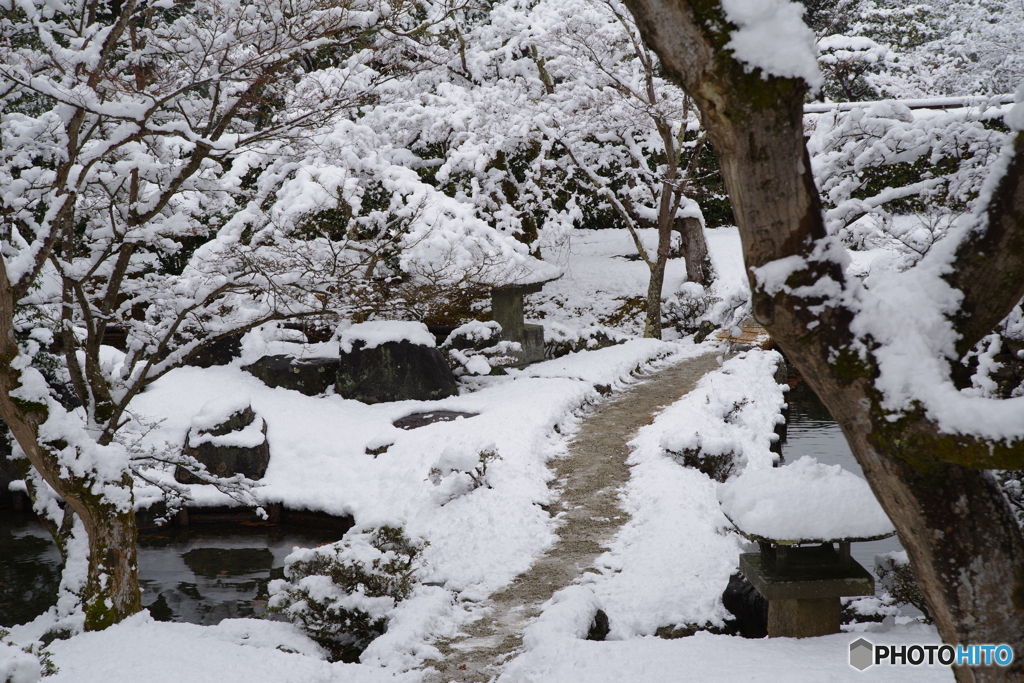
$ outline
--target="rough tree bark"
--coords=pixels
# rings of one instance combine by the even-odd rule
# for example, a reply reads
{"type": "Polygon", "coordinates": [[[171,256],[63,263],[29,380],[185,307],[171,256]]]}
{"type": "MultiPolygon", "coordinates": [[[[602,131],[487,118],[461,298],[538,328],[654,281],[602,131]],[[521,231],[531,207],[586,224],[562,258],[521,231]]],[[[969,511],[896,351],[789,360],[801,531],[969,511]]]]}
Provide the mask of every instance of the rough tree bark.
{"type": "MultiPolygon", "coordinates": [[[[46,404],[22,400],[11,395],[23,385],[19,363],[22,359],[15,337],[14,316],[15,301],[25,293],[10,284],[4,264],[0,260],[0,415],[23,450],[30,464],[82,520],[89,541],[89,563],[87,581],[82,595],[86,630],[101,630],[141,610],[141,596],[137,580],[136,526],[132,498],[132,480],[127,472],[120,483],[125,496],[113,496],[93,493],[93,480],[63,471],[56,453],[70,445],[49,442],[39,431],[50,415],[46,404]],[[111,502],[120,497],[124,504],[119,506],[111,502]]],[[[59,545],[66,541],[70,528],[54,530],[59,545]]]]}
{"type": "Polygon", "coordinates": [[[681,250],[686,263],[687,280],[701,285],[708,288],[714,279],[714,271],[700,220],[694,217],[685,217],[675,221],[675,231],[679,233],[681,241],[681,250]]]}
{"type": "MultiPolygon", "coordinates": [[[[809,258],[818,240],[826,237],[821,207],[803,137],[802,108],[807,86],[802,80],[764,76],[758,68],[748,73],[725,47],[731,29],[718,2],[707,0],[625,0],[649,45],[659,54],[669,76],[696,101],[720,161],[740,231],[748,270],[788,256],[805,256],[807,265],[787,279],[788,291],[769,293],[751,276],[753,312],[837,419],[882,506],[892,519],[944,641],[953,644],[1007,643],[1024,654],[1024,539],[1004,498],[986,468],[1021,467],[1024,450],[1019,442],[1004,444],[945,433],[919,409],[890,422],[874,383],[879,370],[872,354],[862,359],[855,351],[849,311],[822,298],[794,295],[792,290],[828,277],[845,287],[844,270],[831,260],[809,258]]],[[[997,188],[989,208],[989,226],[960,245],[955,270],[946,280],[965,295],[956,326],[961,335],[959,350],[963,354],[994,327],[1024,295],[1024,134],[1017,134],[1015,159],[997,188]]],[[[957,667],[957,681],[1019,681],[1024,671],[1024,659],[1018,658],[1011,667],[957,667]]]]}

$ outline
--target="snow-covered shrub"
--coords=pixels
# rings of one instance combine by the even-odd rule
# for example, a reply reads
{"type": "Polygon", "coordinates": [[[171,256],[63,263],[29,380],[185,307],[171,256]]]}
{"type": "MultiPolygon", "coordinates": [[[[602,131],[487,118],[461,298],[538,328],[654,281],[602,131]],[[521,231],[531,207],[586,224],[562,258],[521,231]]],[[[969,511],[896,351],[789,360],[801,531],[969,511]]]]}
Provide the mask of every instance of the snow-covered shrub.
{"type": "Polygon", "coordinates": [[[1024,311],[1019,303],[1000,324],[993,333],[983,338],[961,360],[962,368],[958,367],[961,390],[968,395],[1005,399],[1024,395],[1024,311]]]}
{"type": "Polygon", "coordinates": [[[826,210],[827,229],[853,249],[885,246],[910,259],[908,266],[930,248],[931,244],[945,233],[957,214],[964,212],[978,195],[989,168],[1002,146],[1006,136],[999,121],[1005,112],[1000,106],[964,107],[946,111],[913,111],[899,103],[867,103],[847,111],[835,111],[808,119],[807,126],[810,135],[808,147],[826,210]],[[906,214],[921,214],[924,219],[892,220],[906,214]]]}
{"type": "Polygon", "coordinates": [[[341,541],[312,549],[297,549],[285,559],[284,578],[269,582],[268,612],[283,614],[306,631],[311,638],[327,650],[331,661],[356,662],[369,643],[386,631],[389,616],[397,603],[407,598],[414,588],[416,572],[421,565],[419,557],[426,543],[409,539],[400,527],[383,526],[375,530],[351,534],[341,541]]]}
{"type": "Polygon", "coordinates": [[[887,595],[898,605],[910,605],[920,610],[924,615],[925,623],[932,623],[927,603],[917,584],[906,552],[901,550],[875,556],[875,571],[887,595]]]}
{"type": "Polygon", "coordinates": [[[544,325],[545,347],[545,357],[553,359],[575,352],[586,350],[594,350],[608,347],[623,343],[628,340],[629,336],[603,325],[593,325],[580,329],[575,329],[556,323],[548,323],[544,325]]]}
{"type": "Polygon", "coordinates": [[[9,631],[0,628],[0,683],[36,683],[40,678],[55,674],[58,670],[50,659],[49,652],[41,648],[36,644],[24,647],[20,647],[8,640],[9,631]]]}
{"type": "Polygon", "coordinates": [[[851,598],[844,598],[840,618],[842,624],[876,622],[882,622],[886,617],[896,616],[899,610],[892,597],[887,595],[882,597],[870,596],[851,598]]]}
{"type": "Polygon", "coordinates": [[[441,505],[482,487],[491,488],[488,478],[488,464],[500,458],[493,443],[483,447],[449,446],[443,452],[439,459],[429,472],[429,479],[437,488],[436,495],[441,505]]]}
{"type": "Polygon", "coordinates": [[[685,467],[695,468],[717,482],[724,482],[735,473],[737,465],[737,457],[735,452],[731,451],[712,454],[706,453],[699,448],[680,451],[666,450],[668,454],[685,467]]]}
{"type": "Polygon", "coordinates": [[[1024,470],[1004,470],[995,472],[996,477],[1012,509],[1019,524],[1024,527],[1024,470]]]}
{"type": "Polygon", "coordinates": [[[660,441],[661,449],[685,466],[695,467],[719,482],[751,465],[756,468],[770,466],[777,456],[772,452],[772,444],[778,439],[774,427],[784,419],[781,412],[785,403],[785,389],[776,382],[774,375],[783,358],[775,351],[751,350],[727,361],[720,370],[708,373],[698,383],[697,387],[674,405],[678,427],[664,433],[660,441]]]}
{"type": "Polygon", "coordinates": [[[441,349],[448,359],[449,365],[456,376],[467,375],[485,375],[490,373],[493,368],[513,365],[519,361],[515,353],[521,351],[521,346],[518,342],[500,341],[501,325],[494,321],[484,322],[473,320],[453,330],[442,344],[441,349]]]}
{"type": "Polygon", "coordinates": [[[677,292],[665,298],[662,305],[663,324],[674,327],[681,335],[693,334],[697,330],[701,322],[706,319],[714,304],[718,302],[718,298],[699,284],[691,282],[683,282],[677,292]]]}

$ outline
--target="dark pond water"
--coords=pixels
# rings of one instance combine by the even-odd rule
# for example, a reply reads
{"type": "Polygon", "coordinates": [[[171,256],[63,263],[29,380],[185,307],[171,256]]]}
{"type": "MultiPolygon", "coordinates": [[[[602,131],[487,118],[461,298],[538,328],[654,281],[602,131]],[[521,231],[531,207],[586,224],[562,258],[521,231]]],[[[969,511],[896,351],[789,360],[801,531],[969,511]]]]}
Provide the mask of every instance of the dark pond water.
{"type": "Polygon", "coordinates": [[[4,509],[0,511],[0,626],[9,626],[30,621],[54,604],[60,579],[60,556],[48,532],[30,514],[4,509]]]}
{"type": "MultiPolygon", "coordinates": [[[[204,524],[161,531],[145,531],[140,534],[139,569],[143,603],[156,619],[214,625],[227,617],[255,617],[265,613],[266,587],[271,578],[281,578],[284,559],[295,546],[310,547],[338,540],[342,532],[284,525],[204,524]]],[[[0,627],[28,622],[54,604],[60,577],[60,557],[47,531],[31,515],[0,509],[0,627]]]]}
{"type": "MultiPolygon", "coordinates": [[[[816,458],[820,463],[832,465],[838,464],[847,470],[863,478],[863,472],[853,455],[839,427],[826,408],[805,382],[800,382],[786,395],[790,410],[786,441],[783,447],[785,462],[790,463],[806,455],[816,458]]],[[[875,555],[902,549],[898,539],[894,536],[880,541],[851,544],[851,554],[864,567],[873,572],[875,555]]]]}

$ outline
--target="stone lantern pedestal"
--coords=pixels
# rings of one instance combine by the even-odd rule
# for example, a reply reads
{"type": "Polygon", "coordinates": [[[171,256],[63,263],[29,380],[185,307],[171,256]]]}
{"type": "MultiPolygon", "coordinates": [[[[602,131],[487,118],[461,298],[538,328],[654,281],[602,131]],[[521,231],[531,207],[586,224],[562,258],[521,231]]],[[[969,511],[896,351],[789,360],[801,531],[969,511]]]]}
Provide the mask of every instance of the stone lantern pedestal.
{"type": "Polygon", "coordinates": [[[491,290],[492,319],[501,325],[502,331],[501,337],[502,341],[518,342],[522,350],[515,354],[518,361],[515,365],[523,365],[543,360],[545,350],[543,325],[525,324],[524,311],[524,295],[540,292],[545,282],[524,285],[511,285],[491,290]]]}
{"type": "Polygon", "coordinates": [[[874,595],[874,577],[861,565],[849,556],[849,540],[839,541],[838,551],[831,542],[808,547],[779,544],[761,540],[761,553],[745,553],[740,555],[740,570],[751,583],[768,601],[768,637],[812,637],[840,632],[841,597],[874,595]]]}

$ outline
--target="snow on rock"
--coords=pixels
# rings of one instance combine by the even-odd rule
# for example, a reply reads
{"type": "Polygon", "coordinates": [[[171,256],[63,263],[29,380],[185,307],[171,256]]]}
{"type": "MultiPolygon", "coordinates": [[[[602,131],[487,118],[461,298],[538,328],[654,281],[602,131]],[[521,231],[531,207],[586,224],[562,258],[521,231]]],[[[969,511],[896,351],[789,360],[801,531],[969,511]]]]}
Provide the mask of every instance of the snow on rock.
{"type": "Polygon", "coordinates": [[[216,447],[246,448],[251,449],[260,446],[266,439],[264,432],[264,421],[260,418],[254,420],[248,425],[237,431],[232,431],[222,435],[215,435],[207,433],[198,434],[194,433],[189,436],[188,443],[190,447],[195,448],[205,443],[209,443],[216,447]]]}
{"type": "Polygon", "coordinates": [[[875,498],[866,481],[837,465],[819,464],[813,457],[805,456],[787,466],[771,469],[748,470],[735,479],[719,486],[718,495],[724,512],[743,533],[775,540],[824,541],[842,539],[864,539],[892,534],[893,526],[875,498]]]}
{"type": "Polygon", "coordinates": [[[425,324],[418,322],[394,321],[372,321],[353,325],[341,333],[340,340],[340,347],[343,352],[351,353],[354,341],[363,341],[363,348],[368,349],[375,348],[385,343],[406,341],[416,345],[432,348],[436,346],[435,338],[428,330],[425,324]]]}
{"type": "Polygon", "coordinates": [[[814,34],[802,19],[805,7],[789,0],[722,0],[722,6],[727,19],[738,27],[725,47],[733,50],[737,59],[747,65],[749,69],[762,68],[764,78],[771,75],[788,78],[802,78],[815,91],[825,83],[817,64],[818,51],[814,34]]]}
{"type": "Polygon", "coordinates": [[[211,430],[223,424],[233,415],[244,411],[250,408],[251,400],[248,394],[241,392],[237,392],[208,401],[202,405],[199,412],[192,418],[191,425],[196,432],[211,430]]]}

